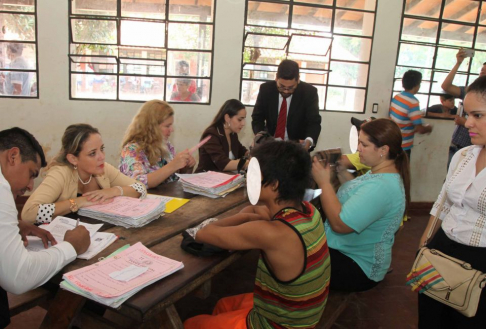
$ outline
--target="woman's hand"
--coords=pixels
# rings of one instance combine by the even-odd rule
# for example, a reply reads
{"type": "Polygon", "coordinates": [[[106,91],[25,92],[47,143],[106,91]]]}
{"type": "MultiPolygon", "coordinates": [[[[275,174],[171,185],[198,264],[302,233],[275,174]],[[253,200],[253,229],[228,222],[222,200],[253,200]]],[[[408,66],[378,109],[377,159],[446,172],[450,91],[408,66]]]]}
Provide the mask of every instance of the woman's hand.
{"type": "Polygon", "coordinates": [[[331,178],[331,168],[329,164],[327,164],[325,168],[321,163],[316,157],[313,158],[312,167],[312,175],[318,186],[320,186],[330,182],[331,178]]]}
{"type": "Polygon", "coordinates": [[[188,162],[186,166],[186,168],[193,168],[195,166],[196,162],[196,161],[192,155],[190,154],[189,153],[188,162]]]}
{"type": "Polygon", "coordinates": [[[112,187],[111,188],[107,188],[99,190],[91,191],[83,194],[83,197],[86,197],[86,201],[88,201],[82,206],[86,206],[96,204],[103,204],[107,203],[112,202],[114,197],[119,196],[120,196],[120,191],[118,188],[112,187]]]}
{"type": "Polygon", "coordinates": [[[174,159],[171,160],[169,164],[174,168],[174,172],[184,168],[191,162],[191,157],[194,162],[193,167],[195,163],[195,162],[194,158],[189,154],[188,149],[184,151],[179,153],[175,155],[174,159]]]}

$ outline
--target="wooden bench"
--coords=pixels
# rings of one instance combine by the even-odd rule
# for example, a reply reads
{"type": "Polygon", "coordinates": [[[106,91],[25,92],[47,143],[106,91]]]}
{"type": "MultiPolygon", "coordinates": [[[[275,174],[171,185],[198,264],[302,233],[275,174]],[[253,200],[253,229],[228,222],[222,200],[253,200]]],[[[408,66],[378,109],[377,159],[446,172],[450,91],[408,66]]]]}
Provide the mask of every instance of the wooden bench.
{"type": "Polygon", "coordinates": [[[322,316],[316,328],[317,329],[327,329],[331,328],[334,323],[349,304],[355,297],[355,293],[343,292],[333,292],[332,290],[329,294],[326,306],[322,316]]]}
{"type": "Polygon", "coordinates": [[[9,293],[8,292],[9,309],[11,318],[12,317],[20,313],[28,310],[36,306],[42,306],[43,303],[54,296],[54,293],[42,287],[40,287],[23,294],[17,295],[9,293]]]}

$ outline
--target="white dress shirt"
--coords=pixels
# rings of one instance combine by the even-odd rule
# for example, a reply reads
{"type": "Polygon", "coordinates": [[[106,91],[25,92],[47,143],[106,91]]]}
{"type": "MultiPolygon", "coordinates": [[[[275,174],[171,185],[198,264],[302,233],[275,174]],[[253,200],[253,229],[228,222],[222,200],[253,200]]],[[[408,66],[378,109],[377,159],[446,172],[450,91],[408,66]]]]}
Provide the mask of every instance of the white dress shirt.
{"type": "Polygon", "coordinates": [[[440,216],[443,222],[441,226],[445,233],[451,240],[465,245],[477,247],[486,247],[486,169],[483,169],[476,177],[476,162],[483,146],[472,145],[474,146],[457,151],[453,158],[445,181],[440,194],[431,211],[431,215],[436,215],[442,199],[443,194],[448,193],[440,216]],[[462,158],[461,154],[465,150],[466,156],[462,158]],[[458,164],[461,158],[463,160],[458,164]]]}
{"type": "Polygon", "coordinates": [[[42,285],[61,269],[77,257],[74,247],[69,242],[61,242],[54,246],[38,252],[29,252],[24,246],[19,233],[18,220],[18,214],[10,185],[3,175],[0,167],[0,275],[0,285],[4,290],[16,294],[21,294],[42,285]]]}
{"type": "MultiPolygon", "coordinates": [[[[287,104],[287,113],[286,117],[288,121],[288,114],[290,106],[291,101],[292,99],[292,95],[290,95],[290,96],[286,98],[287,104]]],[[[277,112],[279,116],[280,113],[280,109],[283,101],[283,97],[279,92],[279,100],[277,112]]],[[[284,140],[289,140],[288,134],[287,131],[287,125],[286,123],[285,130],[284,140]]],[[[311,146],[313,146],[314,145],[313,140],[311,137],[308,137],[304,139],[307,140],[309,140],[311,146]]]]}

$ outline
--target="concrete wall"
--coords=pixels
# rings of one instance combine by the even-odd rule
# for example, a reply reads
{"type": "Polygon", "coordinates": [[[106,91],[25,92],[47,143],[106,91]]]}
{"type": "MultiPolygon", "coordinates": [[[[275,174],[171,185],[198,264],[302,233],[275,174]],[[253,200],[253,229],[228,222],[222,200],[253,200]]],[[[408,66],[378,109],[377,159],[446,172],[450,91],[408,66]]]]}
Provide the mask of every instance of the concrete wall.
{"type": "MultiPolygon", "coordinates": [[[[68,1],[43,0],[38,2],[39,91],[40,99],[0,99],[0,130],[16,125],[22,127],[33,133],[47,150],[47,156],[52,157],[60,147],[60,137],[68,124],[83,122],[89,123],[100,129],[106,146],[107,162],[117,165],[121,138],[131,119],[141,104],[137,103],[106,101],[69,101],[68,48],[68,1]]],[[[228,98],[239,98],[240,70],[244,15],[244,0],[217,0],[212,96],[211,105],[175,105],[176,115],[175,133],[171,139],[178,151],[190,147],[198,141],[203,130],[207,126],[222,103],[228,98]]],[[[379,0],[371,62],[366,113],[356,117],[363,118],[371,116],[372,103],[378,103],[379,112],[374,116],[387,117],[392,90],[393,77],[398,45],[402,0],[379,0]]],[[[425,120],[435,126],[431,136],[417,137],[412,154],[412,201],[434,201],[445,177],[448,146],[453,129],[453,122],[441,120],[425,120]]],[[[351,114],[322,112],[322,130],[317,149],[340,146],[345,152],[349,151],[348,136],[351,114]]],[[[252,138],[251,125],[251,109],[249,107],[247,125],[239,138],[248,146],[252,138]]]]}

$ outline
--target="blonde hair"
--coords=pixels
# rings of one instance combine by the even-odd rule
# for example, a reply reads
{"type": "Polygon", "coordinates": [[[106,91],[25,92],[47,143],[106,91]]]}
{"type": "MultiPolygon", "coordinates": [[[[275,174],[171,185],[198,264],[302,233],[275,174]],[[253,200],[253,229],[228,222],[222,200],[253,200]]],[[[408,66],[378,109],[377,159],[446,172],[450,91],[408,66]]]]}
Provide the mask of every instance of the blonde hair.
{"type": "Polygon", "coordinates": [[[152,100],[143,104],[128,127],[123,138],[122,147],[129,143],[137,143],[139,147],[139,150],[143,150],[147,156],[151,165],[153,165],[157,162],[159,158],[163,158],[169,153],[161,131],[159,127],[160,124],[169,118],[174,115],[174,110],[168,103],[158,100],[152,100]]]}
{"type": "Polygon", "coordinates": [[[99,130],[95,128],[88,124],[74,124],[67,127],[62,137],[62,145],[61,149],[58,153],[49,164],[47,169],[57,165],[68,165],[72,166],[70,162],[66,159],[68,154],[72,154],[77,157],[82,149],[87,139],[93,134],[99,134],[99,130]]]}

